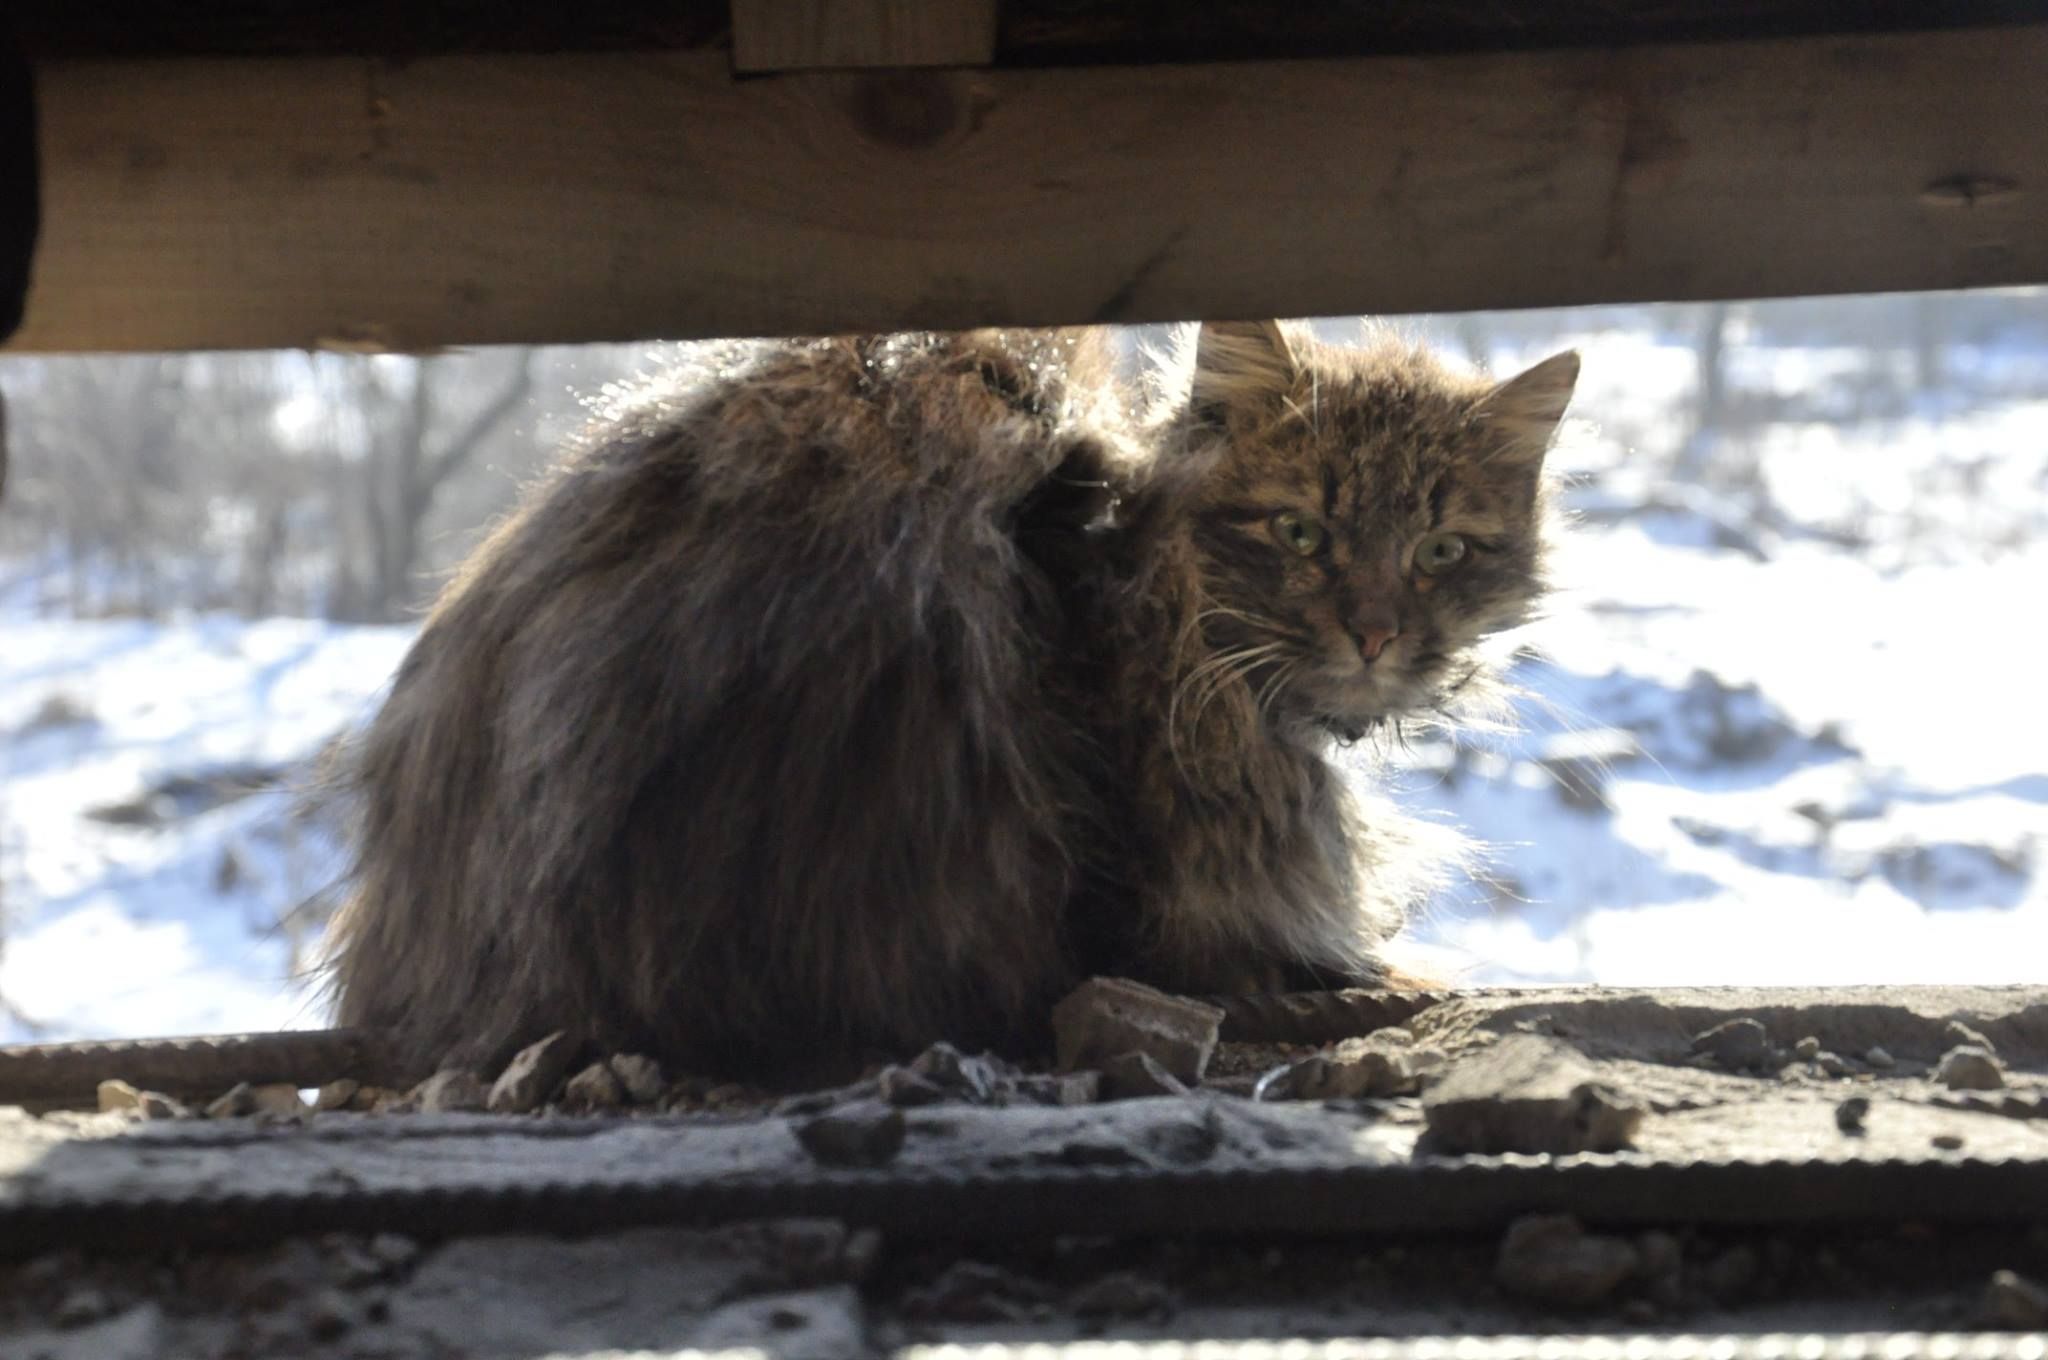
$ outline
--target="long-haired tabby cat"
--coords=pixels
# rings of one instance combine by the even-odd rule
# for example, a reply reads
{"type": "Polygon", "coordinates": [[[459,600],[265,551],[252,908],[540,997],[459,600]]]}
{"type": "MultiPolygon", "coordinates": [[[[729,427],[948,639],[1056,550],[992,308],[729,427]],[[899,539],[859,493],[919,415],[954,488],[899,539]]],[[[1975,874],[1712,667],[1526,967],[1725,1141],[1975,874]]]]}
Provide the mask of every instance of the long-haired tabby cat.
{"type": "Polygon", "coordinates": [[[354,874],[333,951],[341,1021],[390,1028],[416,1071],[451,1057],[484,1064],[559,1026],[699,1072],[750,1069],[949,1040],[1029,1049],[1062,991],[1089,974],[1116,973],[1189,993],[1376,979],[1378,949],[1433,880],[1412,828],[1388,811],[1365,815],[1325,755],[1332,740],[1451,705],[1485,679],[1476,644],[1525,618],[1541,590],[1546,450],[1573,391],[1577,356],[1561,354],[1500,385],[1459,375],[1391,339],[1340,349],[1277,322],[1201,326],[1179,390],[1141,417],[1097,332],[917,334],[764,345],[602,427],[478,550],[440,600],[347,764],[354,874]]]}

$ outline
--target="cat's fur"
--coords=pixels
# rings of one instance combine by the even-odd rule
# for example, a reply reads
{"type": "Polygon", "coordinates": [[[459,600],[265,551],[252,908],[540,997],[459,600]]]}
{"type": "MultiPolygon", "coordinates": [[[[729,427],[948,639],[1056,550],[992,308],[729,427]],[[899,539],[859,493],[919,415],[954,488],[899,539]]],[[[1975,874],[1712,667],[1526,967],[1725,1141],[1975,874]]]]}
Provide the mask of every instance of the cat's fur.
{"type": "Polygon", "coordinates": [[[335,925],[340,1020],[389,1027],[416,1072],[452,1056],[486,1064],[558,1026],[692,1070],[731,1070],[931,1042],[1030,1046],[1052,1002],[1084,975],[1113,972],[1192,992],[1376,978],[1376,950],[1428,886],[1433,867],[1390,811],[1363,817],[1325,755],[1330,739],[1445,706],[1482,675],[1473,644],[1525,618],[1541,587],[1544,454],[1576,378],[1576,356],[1560,356],[1501,386],[1454,374],[1397,341],[1341,350],[1272,323],[1203,326],[1184,390],[1150,421],[1139,419],[1094,332],[907,335],[765,345],[603,427],[476,552],[435,609],[343,774],[354,804],[352,896],[335,925]],[[1461,530],[1474,546],[1453,571],[1425,577],[1407,561],[1420,536],[1461,530]],[[1282,543],[1281,509],[1326,526],[1312,554],[1282,543]]]}

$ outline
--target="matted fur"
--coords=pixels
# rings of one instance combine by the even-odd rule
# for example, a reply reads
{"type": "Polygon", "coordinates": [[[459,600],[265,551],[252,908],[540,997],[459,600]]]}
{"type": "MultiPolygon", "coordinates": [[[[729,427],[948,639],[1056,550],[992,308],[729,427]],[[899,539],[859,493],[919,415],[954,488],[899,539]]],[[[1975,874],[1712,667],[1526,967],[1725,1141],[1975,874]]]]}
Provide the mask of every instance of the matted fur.
{"type": "Polygon", "coordinates": [[[1523,618],[1540,587],[1543,449],[1571,388],[1571,373],[1543,368],[1498,389],[1394,344],[1342,351],[1272,325],[1204,327],[1185,393],[1147,420],[1115,385],[1101,335],[1089,332],[911,335],[763,345],[603,426],[474,554],[432,613],[378,715],[342,760],[355,870],[332,950],[341,1022],[390,1027],[415,1072],[451,1057],[485,1063],[558,1026],[695,1071],[756,1070],[934,1041],[1031,1047],[1056,997],[1086,974],[1113,971],[1188,991],[1376,977],[1375,950],[1434,881],[1425,835],[1382,807],[1364,817],[1324,755],[1330,738],[1450,702],[1479,681],[1473,644],[1523,618]],[[1418,585],[1399,558],[1437,525],[1467,526],[1488,545],[1465,570],[1418,585]],[[1269,517],[1283,508],[1317,516],[1329,535],[1314,560],[1275,543],[1269,517]],[[1369,666],[1352,642],[1363,609],[1400,633],[1369,666]]]}

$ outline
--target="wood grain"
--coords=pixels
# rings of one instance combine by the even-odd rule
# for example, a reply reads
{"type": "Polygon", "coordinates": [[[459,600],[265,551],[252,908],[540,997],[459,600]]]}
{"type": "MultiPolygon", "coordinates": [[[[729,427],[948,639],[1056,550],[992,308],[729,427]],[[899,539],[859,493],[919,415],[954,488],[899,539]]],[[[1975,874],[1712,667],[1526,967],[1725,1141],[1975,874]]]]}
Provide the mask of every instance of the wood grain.
{"type": "Polygon", "coordinates": [[[1565,52],[1153,67],[731,77],[721,52],[447,57],[396,67],[353,59],[50,63],[40,73],[46,228],[19,349],[162,349],[358,343],[406,347],[950,326],[1384,312],[1972,286],[2048,281],[2048,25],[1995,30],[1565,52]]]}
{"type": "Polygon", "coordinates": [[[733,66],[740,73],[845,68],[987,66],[996,54],[997,0],[732,0],[733,66]]]}

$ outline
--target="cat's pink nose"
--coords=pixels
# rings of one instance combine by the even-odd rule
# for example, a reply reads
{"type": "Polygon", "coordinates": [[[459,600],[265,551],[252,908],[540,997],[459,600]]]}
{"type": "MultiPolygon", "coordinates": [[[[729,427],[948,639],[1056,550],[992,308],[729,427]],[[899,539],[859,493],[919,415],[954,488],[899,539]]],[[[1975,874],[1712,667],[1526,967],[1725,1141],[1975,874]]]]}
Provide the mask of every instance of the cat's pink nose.
{"type": "Polygon", "coordinates": [[[1366,661],[1370,662],[1375,660],[1392,640],[1399,636],[1398,628],[1369,627],[1358,632],[1355,637],[1360,652],[1366,661]]]}

